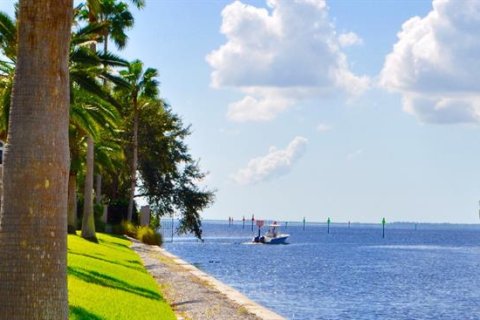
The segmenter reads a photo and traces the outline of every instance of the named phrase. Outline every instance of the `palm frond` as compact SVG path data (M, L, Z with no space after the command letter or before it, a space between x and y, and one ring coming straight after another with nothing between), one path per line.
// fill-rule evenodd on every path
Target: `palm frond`
M6 57L10 59L14 59L16 55L16 42L17 44L16 38L17 28L15 23L13 19L9 15L4 12L0 12L0 43L1 49Z
M77 30L72 34L71 43L72 46L85 45L94 42L99 42L104 34L108 29L108 22L100 22L98 23L90 23L83 27Z
M70 65L77 68L81 68L85 69L89 67L94 67L100 65L100 59L93 51L86 47L79 46L71 50L70 55Z
M87 0L86 3L87 6L90 14L94 16L96 16L100 13L101 9L101 0Z
M125 60L114 54L107 52L108 53L102 52L97 52L97 55L101 63L104 65L115 67L127 67L129 63Z
M110 82L117 86L117 89L127 89L131 87L130 83L126 81L126 80L119 76L112 75L111 73L106 72L102 72L102 73L100 76L101 78L106 79Z
M107 92L104 88L92 75L81 70L70 71L70 76L73 81L82 89L91 94L100 98L105 101L109 102L116 107L120 107L119 103Z
M92 120L92 115L88 113L88 111L83 105L79 104L71 104L70 113L70 119L72 123L76 125L78 129L85 133L83 135L90 135L94 139L98 138L99 132L99 127L96 121Z

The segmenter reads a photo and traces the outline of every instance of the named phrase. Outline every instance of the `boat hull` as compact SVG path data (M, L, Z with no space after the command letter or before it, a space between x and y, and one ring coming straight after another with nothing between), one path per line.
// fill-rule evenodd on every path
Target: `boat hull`
M265 236L264 239L264 243L267 244L284 244L288 243L286 241L288 237L288 235L280 235L282 236L275 237L271 237Z

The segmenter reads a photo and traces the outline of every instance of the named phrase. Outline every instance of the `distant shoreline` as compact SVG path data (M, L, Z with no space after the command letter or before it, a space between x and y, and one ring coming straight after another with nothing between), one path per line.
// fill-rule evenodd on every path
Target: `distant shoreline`
M478 227L480 230L480 219L478 223L461 223L439 222L427 222L399 221L387 222L388 225L411 225L436 226L456 226L460 227L464 226L469 227ZM303 225L303 221L286 220L282 220L266 219L266 221L277 221L283 225L287 222L289 226L294 226ZM381 220L377 223L373 222L365 222L351 221L350 223L351 225L372 226L381 226ZM216 224L228 224L228 218L223 220L215 219L206 219L202 221L204 222ZM325 225L328 223L325 221L306 221L306 225ZM348 226L349 222L347 221L336 221L332 220L331 225L344 225ZM232 221L235 226L242 225L242 219ZM251 220L246 219L245 223L245 227L251 226ZM256 228L255 223L254 226Z

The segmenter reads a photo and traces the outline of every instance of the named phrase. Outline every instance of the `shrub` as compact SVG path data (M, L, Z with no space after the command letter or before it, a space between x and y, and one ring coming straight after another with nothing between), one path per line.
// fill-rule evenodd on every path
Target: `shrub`
M152 245L156 245L161 246L163 242L163 239L161 234L155 231L151 228L147 226L143 226L138 228L137 233L137 239L142 242L146 244Z
M103 220L103 205L101 204L94 204L94 214L95 228L96 232L105 232L106 225L104 221Z
M103 216L104 207L103 204L94 204L93 208L94 210L94 216L95 220L100 220Z
M111 225L111 233L113 234L120 235L124 235L124 229L122 224L113 224L115 225Z
M101 233L105 232L106 228L106 224L101 220L97 219L95 221L95 228L96 232L103 232Z
M135 226L132 222L124 221L122 222L123 232L123 233L131 237L136 238L137 238L137 235L138 227Z
M149 224L151 228L156 229L159 227L160 227L161 223L159 215L152 212L151 216L150 217L150 222Z

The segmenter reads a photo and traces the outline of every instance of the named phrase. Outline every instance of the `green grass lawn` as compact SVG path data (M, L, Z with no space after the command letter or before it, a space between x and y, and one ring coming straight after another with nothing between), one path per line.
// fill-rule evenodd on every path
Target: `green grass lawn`
M68 283L70 319L94 320L101 319L126 319L130 320L137 319L176 319L170 307L163 299L156 282L146 270L137 254L129 248L130 242L122 237L100 234L96 234L99 240L98 244L87 241L78 236L68 235Z

